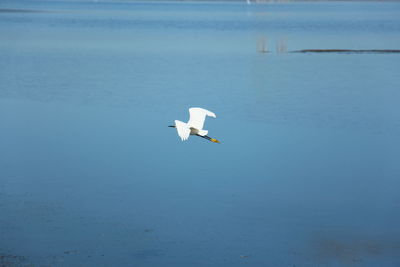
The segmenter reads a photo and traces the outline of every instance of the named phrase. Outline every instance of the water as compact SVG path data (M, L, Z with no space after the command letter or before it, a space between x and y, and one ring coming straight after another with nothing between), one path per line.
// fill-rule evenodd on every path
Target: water
M0 264L9 266L400 266L400 197L399 193L400 75L400 56L396 54L296 54L289 51L303 49L400 49L400 2L319 2L273 3L250 6L240 2L183 3L179 2L43 1L4 1L0 4ZM175 130L167 127L176 119L184 121L188 119L188 107L204 107L216 113L218 118L205 120L209 135L220 140L220 145L195 137L181 143ZM260 54L260 45L270 52Z

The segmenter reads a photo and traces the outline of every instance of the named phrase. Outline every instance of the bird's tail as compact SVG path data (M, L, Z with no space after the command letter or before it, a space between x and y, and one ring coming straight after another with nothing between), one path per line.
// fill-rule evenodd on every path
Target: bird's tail
M206 136L208 133L208 131L206 130L199 130L198 133L198 135L202 136Z

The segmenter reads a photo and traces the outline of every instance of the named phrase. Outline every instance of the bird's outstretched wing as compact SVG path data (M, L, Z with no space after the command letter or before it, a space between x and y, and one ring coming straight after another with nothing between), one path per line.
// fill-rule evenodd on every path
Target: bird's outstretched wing
M212 112L202 108L189 108L190 118L187 124L188 124L189 127L197 128L195 129L201 130L204 128L203 127L205 119L206 116L210 116L216 118L216 115Z
M175 120L175 124L178 134L182 140L183 141L188 139L191 131L187 124L178 120Z

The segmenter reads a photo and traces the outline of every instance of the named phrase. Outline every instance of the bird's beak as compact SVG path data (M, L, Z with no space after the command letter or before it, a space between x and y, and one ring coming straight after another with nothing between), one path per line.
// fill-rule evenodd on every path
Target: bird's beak
M176 128L175 127L177 126L171 125L169 126L168 127Z

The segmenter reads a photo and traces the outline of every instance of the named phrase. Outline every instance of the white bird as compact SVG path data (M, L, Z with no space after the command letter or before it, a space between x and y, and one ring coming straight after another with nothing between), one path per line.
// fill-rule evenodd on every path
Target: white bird
M190 135L196 135L203 138L215 143L220 143L218 140L207 136L208 132L207 130L203 130L203 127L206 116L208 116L216 118L216 115L212 112L202 108L193 107L189 109L190 117L189 121L186 123L175 119L175 125L170 127L176 128L179 135L183 142L188 139Z

